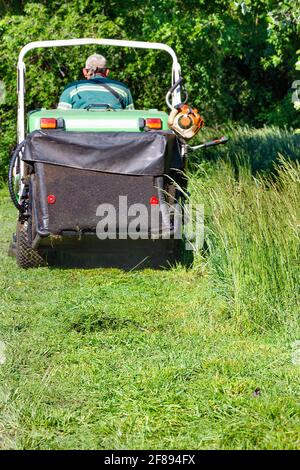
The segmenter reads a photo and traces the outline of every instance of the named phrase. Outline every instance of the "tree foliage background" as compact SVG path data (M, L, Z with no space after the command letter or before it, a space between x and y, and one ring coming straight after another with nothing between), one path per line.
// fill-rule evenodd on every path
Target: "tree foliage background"
M9 153L16 141L16 64L20 49L28 42L38 40L87 37L100 37L164 42L174 48L178 55L192 104L196 105L209 125L222 124L229 121L245 123L258 127L264 124L297 127L300 113L295 113L291 98L291 86L297 75L295 64L300 46L300 0L275 1L271 0L247 0L243 1L209 0L86 0L8 1L0 0L0 79L6 84L7 96L6 103L0 106L1 143L0 150L1 166L0 175L5 176ZM115 48L97 48L92 47L64 48L36 51L27 56L27 92L26 101L28 110L43 107L55 107L63 87L70 81L82 78L81 72L86 56L96 50L107 56L112 71L111 76L127 83L132 90L137 108L150 107L165 108L165 94L170 85L171 62L167 54Z

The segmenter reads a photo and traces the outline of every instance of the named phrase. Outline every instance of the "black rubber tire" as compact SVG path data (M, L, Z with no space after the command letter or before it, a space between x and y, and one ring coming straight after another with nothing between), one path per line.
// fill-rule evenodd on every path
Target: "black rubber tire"
M46 265L45 261L39 252L35 250L29 245L28 238L28 222L23 222L25 223L18 222L17 227L17 233L16 254L17 264L22 268L26 269L30 268L34 268Z

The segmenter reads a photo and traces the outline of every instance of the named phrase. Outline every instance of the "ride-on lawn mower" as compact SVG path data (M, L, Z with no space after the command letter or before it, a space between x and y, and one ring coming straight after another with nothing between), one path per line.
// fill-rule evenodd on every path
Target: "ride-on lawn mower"
M19 212L16 235L16 258L20 267L26 268L58 263L69 266L117 266L129 269L148 266L157 267L176 261L179 256L180 236L175 236L174 207L183 203L186 185L184 173L188 147L186 141L195 135L204 124L197 111L186 104L187 97L182 101L182 81L179 64L175 52L165 44L118 40L94 39L83 39L45 41L29 43L21 50L18 61L18 144L10 161L9 176L9 189L12 200ZM42 109L29 112L26 120L25 111L25 70L24 57L31 49L42 48L88 45L95 45L154 49L166 51L172 58L172 85L165 98L171 111L169 116L164 112L155 109L145 110L115 110L105 103L96 103L86 109ZM193 148L197 148L226 142L225 137Z

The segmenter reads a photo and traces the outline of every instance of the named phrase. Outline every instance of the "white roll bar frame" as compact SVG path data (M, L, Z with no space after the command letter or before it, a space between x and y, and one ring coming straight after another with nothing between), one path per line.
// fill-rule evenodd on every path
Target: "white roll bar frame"
M17 86L18 98L18 143L21 143L25 137L25 66L24 59L25 55L31 50L38 48L62 47L69 46L96 45L149 49L162 50L168 52L171 56L173 61L172 68L172 86L180 78L180 66L178 62L177 57L173 49L168 45L161 43L109 39L83 38L81 39L53 40L32 42L23 47L19 55L18 62L18 82ZM181 90L180 85L174 90L172 97L172 106L178 105L181 101Z

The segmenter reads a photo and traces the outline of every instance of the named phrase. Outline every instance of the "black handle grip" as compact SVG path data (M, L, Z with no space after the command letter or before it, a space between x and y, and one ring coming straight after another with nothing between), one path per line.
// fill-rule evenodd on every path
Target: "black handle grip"
M205 148L218 145L227 143L229 139L225 136L224 136L219 139L217 139L207 142L203 144L203 148Z

